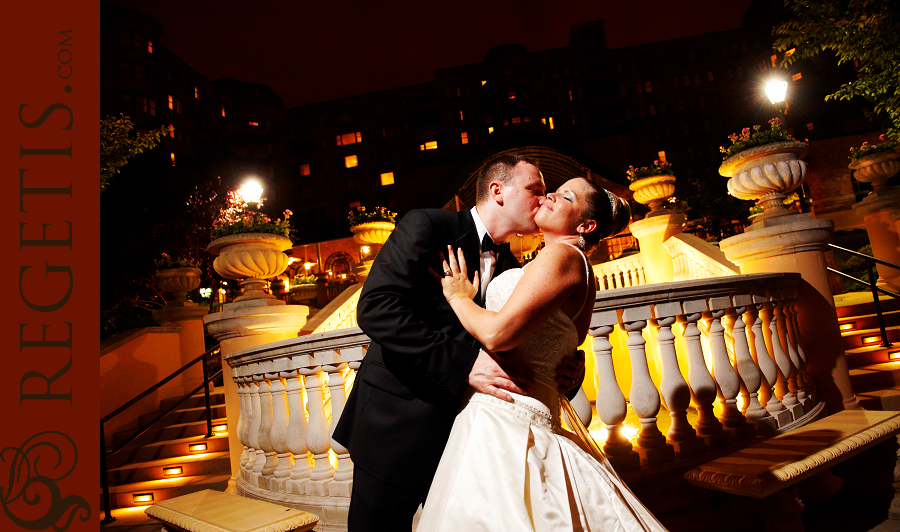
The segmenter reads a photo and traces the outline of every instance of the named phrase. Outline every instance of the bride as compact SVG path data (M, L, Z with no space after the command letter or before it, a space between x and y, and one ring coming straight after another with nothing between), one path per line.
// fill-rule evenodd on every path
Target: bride
M548 193L534 220L544 234L545 247L527 267L505 271L488 284L485 309L473 302L479 283L477 272L469 283L464 256L448 247L448 261L443 264L446 275L441 280L445 297L466 329L505 365L527 372L534 380L526 395L510 394L506 401L490 395L471 391L455 421L418 523L418 531L536 531L583 530L622 531L666 530L627 488L580 425L580 438L560 428L560 402L575 425L580 423L564 396L559 395L553 374L561 357L573 352L586 336L597 289L586 254L602 239L623 230L631 216L626 202L581 177L565 182L556 193Z

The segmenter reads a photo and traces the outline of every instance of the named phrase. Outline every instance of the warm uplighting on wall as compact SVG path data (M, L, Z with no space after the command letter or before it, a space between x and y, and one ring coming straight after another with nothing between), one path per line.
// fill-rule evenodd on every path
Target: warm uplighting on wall
M848 322L846 323L840 324L839 328L841 331L845 331L852 330L856 327L856 323L854 322Z
M145 503L154 501L152 493L145 493L143 494L133 494L133 503Z
M174 466L176 467L171 467L163 468L163 472L165 476L173 476L180 475L184 472L183 471L182 467L178 466Z
M380 173L381 186L391 185L394 184L394 177L393 172Z
M345 156L345 168L350 168L357 167L358 165L358 159L356 155L347 155L349 156Z
M207 449L207 444L205 443L196 443L198 444L193 444L189 445L189 452L197 452L206 451Z

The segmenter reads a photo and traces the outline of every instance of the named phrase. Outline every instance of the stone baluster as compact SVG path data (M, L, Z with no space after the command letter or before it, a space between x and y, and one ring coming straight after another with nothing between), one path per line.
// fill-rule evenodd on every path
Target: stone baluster
M593 339L592 344L595 362L595 386L597 390L596 408L599 417L606 427L608 434L602 449L610 461L618 470L636 469L640 467L640 456L632 450L632 443L622 434L623 424L627 414L627 403L616 379L612 353L613 346L608 339L618 321L617 311L613 310L595 311L592 316L589 332Z
M310 455L307 445L307 420L303 397L303 383L299 372L296 368L280 373L280 377L285 379L289 414L286 438L287 446L292 455L294 465L290 473L289 492L298 494L305 495L306 489L313 466L310 462Z
M791 414L793 420L797 419L803 414L794 393L790 391L787 380L791 372L791 362L783 347L783 339L779 333L778 316L775 310L777 304L773 299L773 294L767 293L767 301L759 313L764 325L763 330L767 347L772 354L778 370L777 379L775 383L775 391L784 406Z
M790 341L794 348L798 356L799 363L798 370L798 386L797 399L803 406L805 412L809 412L815 403L813 400L810 388L813 383L807 372L808 359L801 341L797 318L796 304L797 298L797 290L792 288L788 292L788 297L785 303L784 309L786 313L786 319Z
M289 477L294 464L292 454L287 445L287 432L289 421L289 415L286 390L286 383L279 373L266 374L267 379L271 382L271 392L273 408L273 421L270 436L273 448L277 455L277 466L273 473L274 479L272 489L279 491L284 491L284 483Z
M651 307L647 306L623 309L621 327L629 333L626 343L629 349L632 372L632 382L629 396L633 411L638 415L641 427L637 442L642 465L650 466L674 460L674 448L666 442L666 438L660 431L657 425L657 417L660 407L660 397L650 375L642 332L652 315Z
M687 418L687 411L691 398L690 389L680 370L674 342L675 336L670 328L676 321L678 315L683 314L680 302L669 302L655 305L653 310L655 318L650 322L658 329L656 340L662 365L660 392L671 419L671 425L667 435L669 443L673 445L676 455L682 458L696 454L706 448Z
M748 294L739 294L732 297L735 306L728 310L726 326L733 343L734 361L734 366L740 378L741 386L741 394L744 399L743 415L755 426L757 433L766 433L777 428L777 422L759 402L759 392L762 381L760 370L751 355L750 343L746 331L746 326L743 316L752 305L752 296Z
M244 468L248 459L249 451L247 432L251 415L251 407L249 403L249 387L246 377L240 374L241 367L233 368L233 379L238 387L238 393L240 413L237 428L237 434L242 446L240 461L241 468Z
M337 363L335 364L323 365L323 369L328 375L328 385L331 398L331 425L329 431L329 443L336 456L338 464L333 476L334 480L329 486L329 496L350 497L350 490L352 486L353 466L348 450L331 437L339 419L343 412L346 401L345 379L344 372L347 367L347 363Z
M328 496L328 484L333 481L334 470L329 458L329 428L325 410L325 397L323 391L323 387L321 366L304 367L299 371L304 375L309 417L307 431L307 447L313 455L314 465L313 469L310 473L310 482L306 493L313 495L322 496Z
M778 369L767 343L767 334L764 330L768 330L768 325L764 324L763 314L767 298L764 294L752 293L753 304L749 306L745 315L745 322L750 328L750 337L748 343L750 347L752 356L760 370L762 379L760 390L760 401L765 404L766 411L776 420L779 429L792 421L792 415L784 406L778 398L775 389L778 376Z
M247 473L252 475L256 467L256 463L260 462L259 470L261 470L265 460L264 453L260 448L259 439L259 430L261 423L261 412L259 388L259 382L264 379L262 375L254 373L250 375L251 382L250 385L251 407L251 421L248 431L248 439L252 453L248 458L246 465L246 469ZM248 371L252 372L257 364L254 363L249 365ZM251 481L248 477L246 480Z
M698 421L695 428L699 436L703 438L707 445L719 445L727 442L727 437L723 430L722 425L715 416L713 404L717 396L717 389L715 381L708 370L702 350L700 338L701 333L697 326L697 322L701 319L702 313L708 311L708 306L706 300L690 300L682 303L684 313L678 317L678 321L682 324L684 329L683 336L687 353L688 363L688 380L692 395L693 401L698 411Z
M776 304L774 310L777 314L778 318L777 323L779 334L788 357L790 374L785 375L788 385L788 389L793 395L799 407L799 412L801 416L804 412L803 405L800 399L800 387L798 382L800 367L800 358L795 346L791 338L789 319L786 308L789 297L784 290L778 290L774 292Z
M737 439L752 436L752 428L746 423L746 419L737 406L737 397L740 392L740 380L728 355L724 334L725 329L722 323L722 318L733 305L730 296L709 297L709 304L710 310L704 313L704 319L708 324L708 337L711 353L712 373L719 390L718 394L722 413L722 425Z
M264 460L261 468L258 460L253 471L257 471L264 477L271 477L277 466L277 454L272 444L271 433L273 425L273 401L271 391L271 382L268 380L273 374L268 372L262 374L262 379L259 383L259 390L261 413L261 419L258 439L260 447L263 452ZM260 487L267 487L266 482L261 482ZM277 378L277 374L273 375Z

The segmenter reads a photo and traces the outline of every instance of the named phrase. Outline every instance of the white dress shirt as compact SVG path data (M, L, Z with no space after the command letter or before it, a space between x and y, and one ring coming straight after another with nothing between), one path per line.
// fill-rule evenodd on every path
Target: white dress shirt
M494 253L490 251L481 251L479 265L479 274L480 284L479 288L482 302L484 301L487 286L491 279L496 262L496 258ZM478 235L479 249L484 236L487 235L490 239L490 235L477 212L476 207L472 207L471 211L476 227Z

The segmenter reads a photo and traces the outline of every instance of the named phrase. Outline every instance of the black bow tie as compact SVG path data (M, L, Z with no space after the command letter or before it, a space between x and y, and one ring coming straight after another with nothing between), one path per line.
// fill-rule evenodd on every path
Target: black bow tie
M498 254L504 251L508 251L510 247L509 243L495 244L488 234L486 232L481 243L481 252L490 252Z

